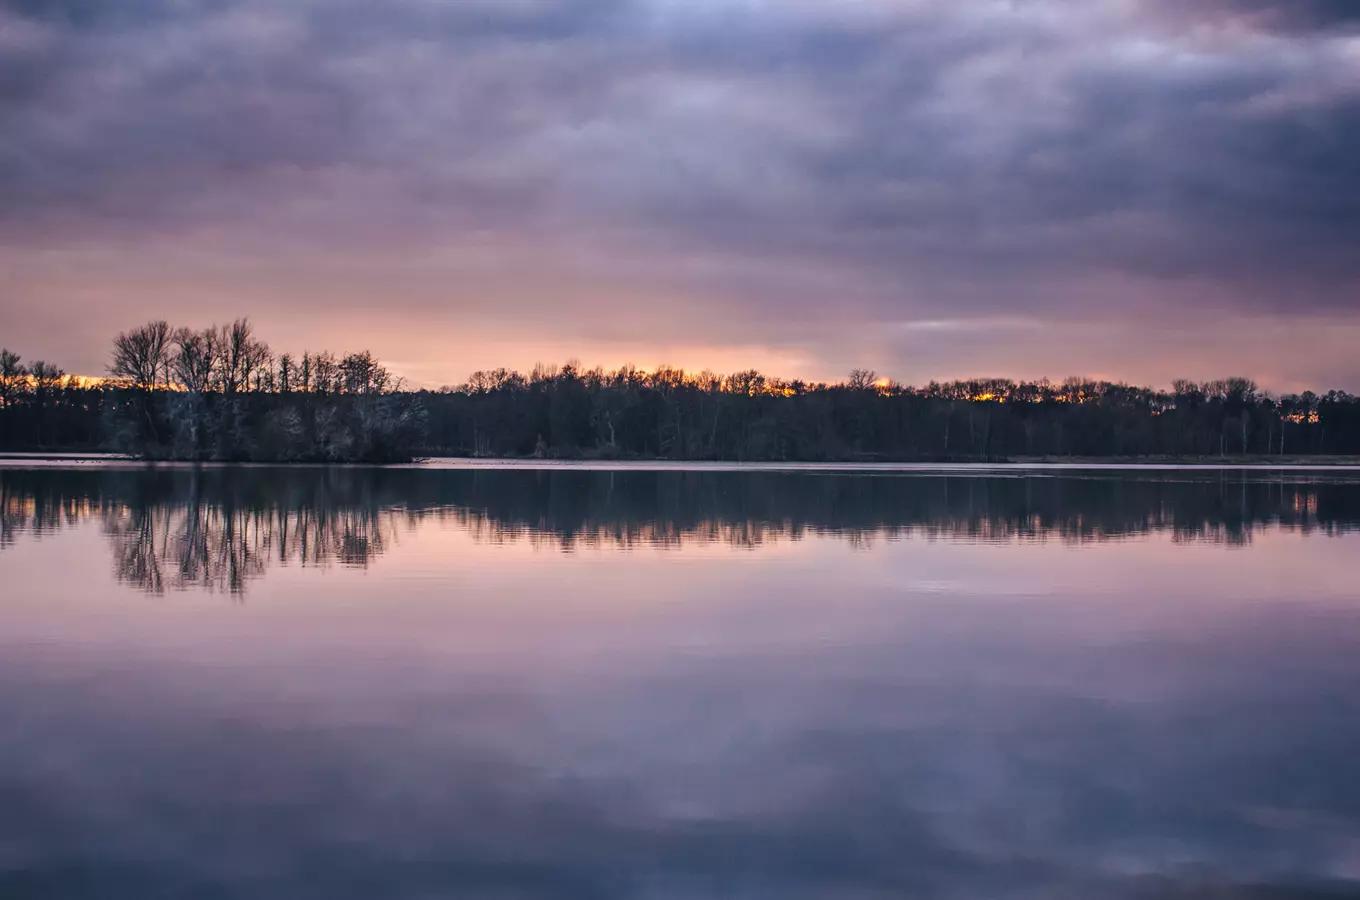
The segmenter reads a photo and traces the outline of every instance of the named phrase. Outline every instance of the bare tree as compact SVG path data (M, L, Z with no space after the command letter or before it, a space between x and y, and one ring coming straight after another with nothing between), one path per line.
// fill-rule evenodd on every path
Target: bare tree
M26 388L27 370L21 363L21 356L6 349L0 349L0 408L8 407L13 401L16 395Z
M53 404L52 394L60 388L65 375L64 371L54 364L39 360L34 362L29 368L29 374L34 390L34 396L38 413L36 436L38 444L44 445L48 434L49 407Z
M271 357L267 344L254 338L253 328L247 318L236 319L230 326L217 326L212 329L217 347L215 369L217 386L224 394L233 394L253 389L262 390L267 380L259 370L271 366Z
M49 392L59 388L65 375L65 371L54 364L39 360L34 362L28 372L32 378L34 386L39 392Z
M752 397L765 393L767 380L765 375L756 370L752 369L734 373L728 376L725 382L725 388L730 393ZM675 383L677 387L683 384L683 377Z
M278 376L277 385L280 392L290 393L294 390L295 366L292 355L284 352L278 358Z
M311 355L311 382L313 391L324 394L338 389L338 366L334 355L328 352L322 352Z
M219 355L216 329L209 328L198 333L187 329L179 329L175 334L175 351L172 361L172 373L175 381L190 393L203 393L212 387Z
M276 385L274 356L263 343L258 343L252 347L249 361L251 374L249 380L251 389L256 392L274 393Z
M359 353L352 353L343 358L338 365L342 392L354 394L369 394L385 392L389 386L390 375L386 368L380 365L369 350Z
M135 387L146 390L154 389L168 383L173 332L165 320L157 320L125 333L121 333L115 338L113 358L108 370L114 377L128 380Z
M857 368L851 370L846 386L853 390L870 390L874 388L878 377L874 370Z

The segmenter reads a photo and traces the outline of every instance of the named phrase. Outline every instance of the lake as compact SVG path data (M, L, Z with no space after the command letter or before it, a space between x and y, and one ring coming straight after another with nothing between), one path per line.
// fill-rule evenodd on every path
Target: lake
M430 466L383 469L157 467L13 461L0 465L0 897L9 898L1075 898L1315 898L1360 896L1360 471L856 468Z

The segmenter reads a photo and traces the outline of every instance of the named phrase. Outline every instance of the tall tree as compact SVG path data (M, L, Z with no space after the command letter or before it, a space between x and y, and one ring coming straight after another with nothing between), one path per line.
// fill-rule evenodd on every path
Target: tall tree
M109 368L110 375L129 381L134 387L145 390L151 390L168 383L173 331L165 320L155 320L128 332L121 333L115 338L113 355Z
M250 389L253 375L269 360L269 350L267 345L255 339L252 326L247 318L236 319L230 326L224 326L219 329L218 377L223 393L230 395Z
M187 329L180 329L175 332L175 348L171 367L174 381L191 393L200 394L210 389L214 382L215 372L219 357L218 332L214 327L198 332Z
M0 349L0 408L6 408L11 406L15 397L26 385L27 371L21 363L21 356L6 349Z

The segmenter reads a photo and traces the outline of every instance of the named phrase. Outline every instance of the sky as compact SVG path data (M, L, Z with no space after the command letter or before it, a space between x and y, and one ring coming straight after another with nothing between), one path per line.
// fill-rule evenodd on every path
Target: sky
M1243 374L1276 391L1360 387L1360 2L1352 0L448 0L0 0L0 345L85 375L103 372L113 335L154 317L196 327L247 315L277 351L371 349L413 385L458 384L474 369L545 362L761 370L788 377L834 380L858 366L910 383L967 376L1100 377L1151 384Z

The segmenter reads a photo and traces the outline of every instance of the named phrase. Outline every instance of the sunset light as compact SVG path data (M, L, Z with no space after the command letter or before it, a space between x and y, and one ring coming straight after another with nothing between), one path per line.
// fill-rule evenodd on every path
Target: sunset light
M1360 892L1360 0L0 0L0 900L1341 900Z

